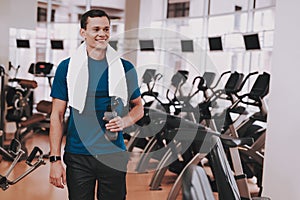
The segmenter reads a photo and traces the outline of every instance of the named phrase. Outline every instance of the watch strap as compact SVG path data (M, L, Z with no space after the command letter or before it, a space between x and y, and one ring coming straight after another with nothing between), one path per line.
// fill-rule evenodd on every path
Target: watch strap
M61 156L50 156L49 159L51 163L55 162L59 160L61 160Z

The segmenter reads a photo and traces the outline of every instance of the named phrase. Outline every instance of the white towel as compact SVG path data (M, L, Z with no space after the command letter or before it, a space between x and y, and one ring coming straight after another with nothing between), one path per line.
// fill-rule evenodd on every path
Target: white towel
M78 48L71 56L67 76L67 81L68 91L69 105L78 110L81 114L84 108L87 94L88 84L88 57L86 49L86 45L84 41ZM108 44L106 52L106 57L108 64L108 76L109 96L111 97L115 96L120 98L123 102L126 107L127 103L128 97L127 91L127 87L125 73L120 57L116 51Z

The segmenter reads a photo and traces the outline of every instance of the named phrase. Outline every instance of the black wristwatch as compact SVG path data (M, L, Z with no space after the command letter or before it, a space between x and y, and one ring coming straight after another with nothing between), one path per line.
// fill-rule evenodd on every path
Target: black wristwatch
M50 156L49 159L51 163L55 162L59 160L61 160L61 156Z

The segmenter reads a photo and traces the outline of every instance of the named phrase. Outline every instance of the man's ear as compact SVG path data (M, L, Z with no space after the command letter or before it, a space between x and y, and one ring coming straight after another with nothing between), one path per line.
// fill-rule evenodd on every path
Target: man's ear
M81 27L80 32L80 34L85 40L86 36L85 38L86 34L85 29L82 29Z

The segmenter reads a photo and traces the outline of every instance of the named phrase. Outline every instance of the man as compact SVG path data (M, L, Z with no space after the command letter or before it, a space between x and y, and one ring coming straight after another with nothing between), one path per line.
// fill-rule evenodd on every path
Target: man
M61 62L58 67L56 72L51 93L52 99L52 109L50 127L50 172L49 179L50 183L59 188L63 188L66 183L70 199L87 200L95 198L95 187L97 181L97 199L117 200L126 199L126 167L128 158L122 134L122 130L127 127L132 125L143 116L143 108L137 81L136 71L131 63L123 59L114 59L114 53L108 43L110 35L110 20L108 15L102 10L91 10L82 15L80 34L84 38L84 42L71 57ZM66 138L66 143L64 155L64 161L66 165L66 172L62 164L61 157L61 146L63 134L63 126L64 116L68 103L70 107L70 116ZM114 109L118 112L118 116L106 123L104 119L104 113L113 100L111 94L116 94L117 104ZM105 136L105 129L114 132L118 132L118 138L114 141L109 141ZM124 114L122 109L126 104L126 96L127 94L131 107L130 111ZM114 93L111 85L115 85L114 89L120 91ZM118 69L118 60L122 67ZM122 84L122 77L126 82ZM121 84L114 84L121 81ZM124 73L124 77L119 76ZM115 73L116 68L119 72Z

